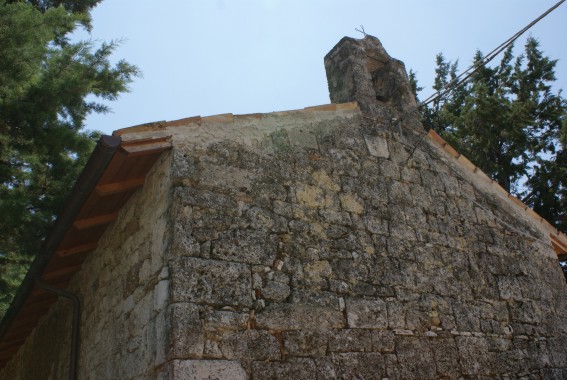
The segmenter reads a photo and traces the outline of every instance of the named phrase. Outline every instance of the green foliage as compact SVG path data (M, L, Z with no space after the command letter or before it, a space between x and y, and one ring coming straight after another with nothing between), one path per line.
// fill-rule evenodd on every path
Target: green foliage
M1 278L0 285L0 316L5 313L13 297L13 292L20 284L31 263L31 259L15 254L8 257L0 257Z
M415 96L416 100L419 104L419 100L417 94L425 88L419 86L417 78L417 73L410 69L409 76L411 90Z
M96 46L90 42L69 43L67 36L80 25L89 25L90 18L88 11L100 0L70 1L12 1L0 0L0 216L0 314L5 309L33 257L39 252L41 244L92 150L99 134L82 131L86 116L92 112L108 112L107 107L98 103L95 99L116 99L138 73L137 68L123 61L111 66L109 58L115 48L115 42Z
M554 72L556 61L545 57L540 50L538 41L530 37L525 44L523 54L514 58L512 46L506 49L499 64L492 67L485 66L479 69L468 82L458 87L447 96L421 109L425 126L435 130L505 189L518 197L561 230L567 231L567 139L566 102L561 93L552 91L552 85L556 78ZM434 89L439 90L456 77L457 63L447 62L440 53L437 57L437 65ZM473 63L479 62L484 56L477 50Z

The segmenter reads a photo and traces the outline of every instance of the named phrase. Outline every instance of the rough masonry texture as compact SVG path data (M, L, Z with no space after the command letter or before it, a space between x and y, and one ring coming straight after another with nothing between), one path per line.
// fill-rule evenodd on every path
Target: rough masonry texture
M174 148L154 168L144 189L131 200L70 287L83 299L80 360L80 379L302 379L567 378L567 287L546 233L507 199L478 182L474 174L459 166L421 134L403 65L387 55L377 39L368 36L362 40L344 39L325 58L332 100L338 104L273 114L194 118L167 123L152 130L132 130L131 137L170 134ZM0 379L34 378L27 366L54 379L63 375L67 340L53 341L45 335L69 322L61 300L1 375ZM51 346L59 355L42 356Z

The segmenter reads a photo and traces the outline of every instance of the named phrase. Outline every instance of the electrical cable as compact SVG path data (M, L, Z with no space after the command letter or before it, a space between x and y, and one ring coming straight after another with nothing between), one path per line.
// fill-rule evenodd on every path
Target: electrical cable
M477 71L488 63L504 50L528 30L545 17L561 5L566 0L561 0L537 18L535 19L507 40L494 49L484 57L459 75L446 85L426 99L420 103L418 107L422 107L434 101L447 95L456 88L461 85L473 75Z

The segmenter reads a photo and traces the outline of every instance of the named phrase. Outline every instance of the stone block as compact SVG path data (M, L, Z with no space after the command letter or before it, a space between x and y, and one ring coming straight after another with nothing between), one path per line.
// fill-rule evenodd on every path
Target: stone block
M344 226L348 226L352 225L352 221L349 213L325 209L321 209L323 210L319 210L319 214L324 222L336 224Z
M362 214L364 207L364 202L358 195L351 193L344 193L339 196L341 205L343 210L355 214Z
M388 323L388 319L386 305L384 301L378 298L372 299L358 299L346 298L346 310L348 325L351 328L385 329Z
M329 356L315 359L318 371L321 379L358 379L365 380L380 379L384 378L385 372L385 361L381 354L374 352L369 352L357 353L333 353Z
M388 221L384 219L373 216L368 216L363 218L366 227L371 234L387 235L389 234Z
M455 300L452 304L456 326L459 331L463 331L476 332L480 331L480 316L478 308L472 304L456 301Z
M184 256L200 256L201 250L199 243L196 238L192 234L192 230L187 229L184 225L176 221L173 226L172 241L168 251L169 256L173 257Z
M267 300L278 302L282 302L290 295L291 291L290 287L288 284L275 281L268 281L265 286L261 287L261 296Z
M453 338L435 338L428 341L431 348L437 369L438 377L457 378L462 375L459 361L459 352Z
M167 304L169 300L169 280L161 280L154 288L154 311L158 312L164 309Z
M252 362L247 370L254 380L295 379L317 379L319 378L317 369L313 360L305 358L291 358L283 362L276 362L254 361Z
M442 192L444 192L444 187L443 183L440 179L439 174L431 170L422 170L421 172L422 184L426 187L433 190L438 190Z
M263 330L244 330L246 331L228 333L223 335L221 348L223 356L227 359L242 360L267 360L271 361L280 359L280 345L277 339L267 331Z
M194 180L199 180L199 186L203 186L209 188L232 189L245 189L250 190L252 181L256 175L253 171L223 164L217 165L202 160L198 165L199 173L198 177L188 177Z
M335 174L343 175L347 175L353 177L357 177L359 173L360 169L360 159L356 153L349 149L340 149L332 148L328 150L328 155L331 159L335 169Z
M387 178L396 179L400 179L401 175L400 171L400 167L395 163L389 160L384 160L380 163L379 170L380 168L380 173L383 177Z
M317 186L299 184L295 189L295 197L298 205L310 208L320 208L326 206L326 198L323 189Z
M212 248L211 257L216 259L260 265L272 266L275 260L278 244L278 240L277 235L269 234L266 232L258 230L231 230L222 234L217 241L212 241Z
M293 291L290 298L290 302L293 304L299 304L315 306L320 307L326 307L338 310L341 310L340 305L341 304L340 297L335 293L331 291L313 290L305 290L296 288Z
M188 155L181 149L177 147L173 147L173 151L172 170L173 178L172 178L175 183L181 183L189 178L194 178L198 175L198 171L197 166L195 161L192 157Z
M387 140L378 136L364 135L364 139L366 143L370 155L377 157L385 158L389 158L389 153Z
M464 375L478 376L483 375L489 375L492 364L489 355L488 344L485 338L478 337L457 336L455 340L459 353L461 366L462 366L462 371Z
M387 330L380 330L376 331L371 331L372 350L374 351L383 353L394 352L395 346L395 339L394 341L395 336L393 331Z
M508 303L509 307L510 315L511 320L515 322L526 323L531 324L535 324L539 323L542 319L542 312L537 302L529 300L522 300L524 301L510 302Z
M287 232L287 220L284 218L272 212L262 208L258 207L253 207L246 211L245 217L249 222L250 227L254 230L257 230L267 232L271 231L275 233L283 233Z
M401 180L404 182L408 182L413 183L419 185L421 184L421 179L420 172L414 168L409 167L405 166L402 166L401 171Z
M385 378L392 379L401 379L400 375L399 374L399 366L397 356L394 354L385 354L387 355L383 355L385 363Z
M331 330L298 330L294 331L287 331L282 334L286 355L295 356L321 357L326 355L329 337L334 332Z
M411 194L410 189L408 184L398 181L391 181L389 191L390 201L395 205L405 207L412 206L414 203L414 199Z
M309 149L318 150L318 145L316 137L314 133L305 129L300 129L296 128L288 131L288 135L289 143L293 146L303 149Z
M563 336L558 336L560 337L555 337L548 340L548 345L551 358L551 363L553 367L560 368L567 368L567 350L564 348L567 347L567 337Z
M395 344L399 367L399 375L401 379L432 379L437 377L436 367L434 358L430 348L425 338L418 338L411 336L397 335Z
M272 204L273 210L274 213L282 216L289 219L293 218L293 208L291 204L289 203L277 200L274 200Z
M342 328L345 326L345 320L341 311L326 307L319 307L298 303L294 304L274 304L270 305L256 315L256 322L257 328L264 329L281 331L294 330L308 330Z
M177 187L175 190L173 204L176 205L185 205L196 206L208 210L213 210L218 213L225 215L239 215L238 203L233 199L225 195L206 190L198 189L190 187ZM180 208L176 207L174 209L173 219L178 219L178 213L175 211Z
M248 266L238 263L186 257L174 260L170 263L171 275L171 295L173 302L185 301L217 305L229 305L250 307L252 303L251 289L251 273Z
M244 369L238 361L216 360L174 360L169 365L169 380L204 380L208 379L225 380L247 380L248 378L247 374Z
M511 276L498 276L498 286L500 293L500 298L504 300L521 300L522 298L521 288L515 278Z
M372 336L370 330L354 329L344 329L337 331L329 337L329 351L334 352L368 352L372 351Z
M246 328L251 314L241 312L226 310L209 310L202 312L203 328L208 331L212 331L219 330L219 331L242 330Z
M199 358L202 356L205 342L204 335L201 327L201 323L198 306L190 303L174 303L169 306L166 315L166 330L162 332L167 336L166 353L166 358L186 357Z
M223 355L221 350L219 346L219 342L216 340L211 339L207 339L205 342L203 354L203 358L212 359L223 359Z

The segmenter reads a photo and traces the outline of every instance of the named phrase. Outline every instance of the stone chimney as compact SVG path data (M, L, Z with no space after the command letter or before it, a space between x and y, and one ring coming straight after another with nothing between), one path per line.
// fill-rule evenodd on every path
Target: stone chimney
M423 131L417 111L417 104L411 90L409 79L403 62L393 58L386 52L378 38L367 35L362 39L357 39L345 37L325 56L324 60L331 102L338 103L357 101L362 111L369 116L383 119L394 118L402 121L404 125Z

